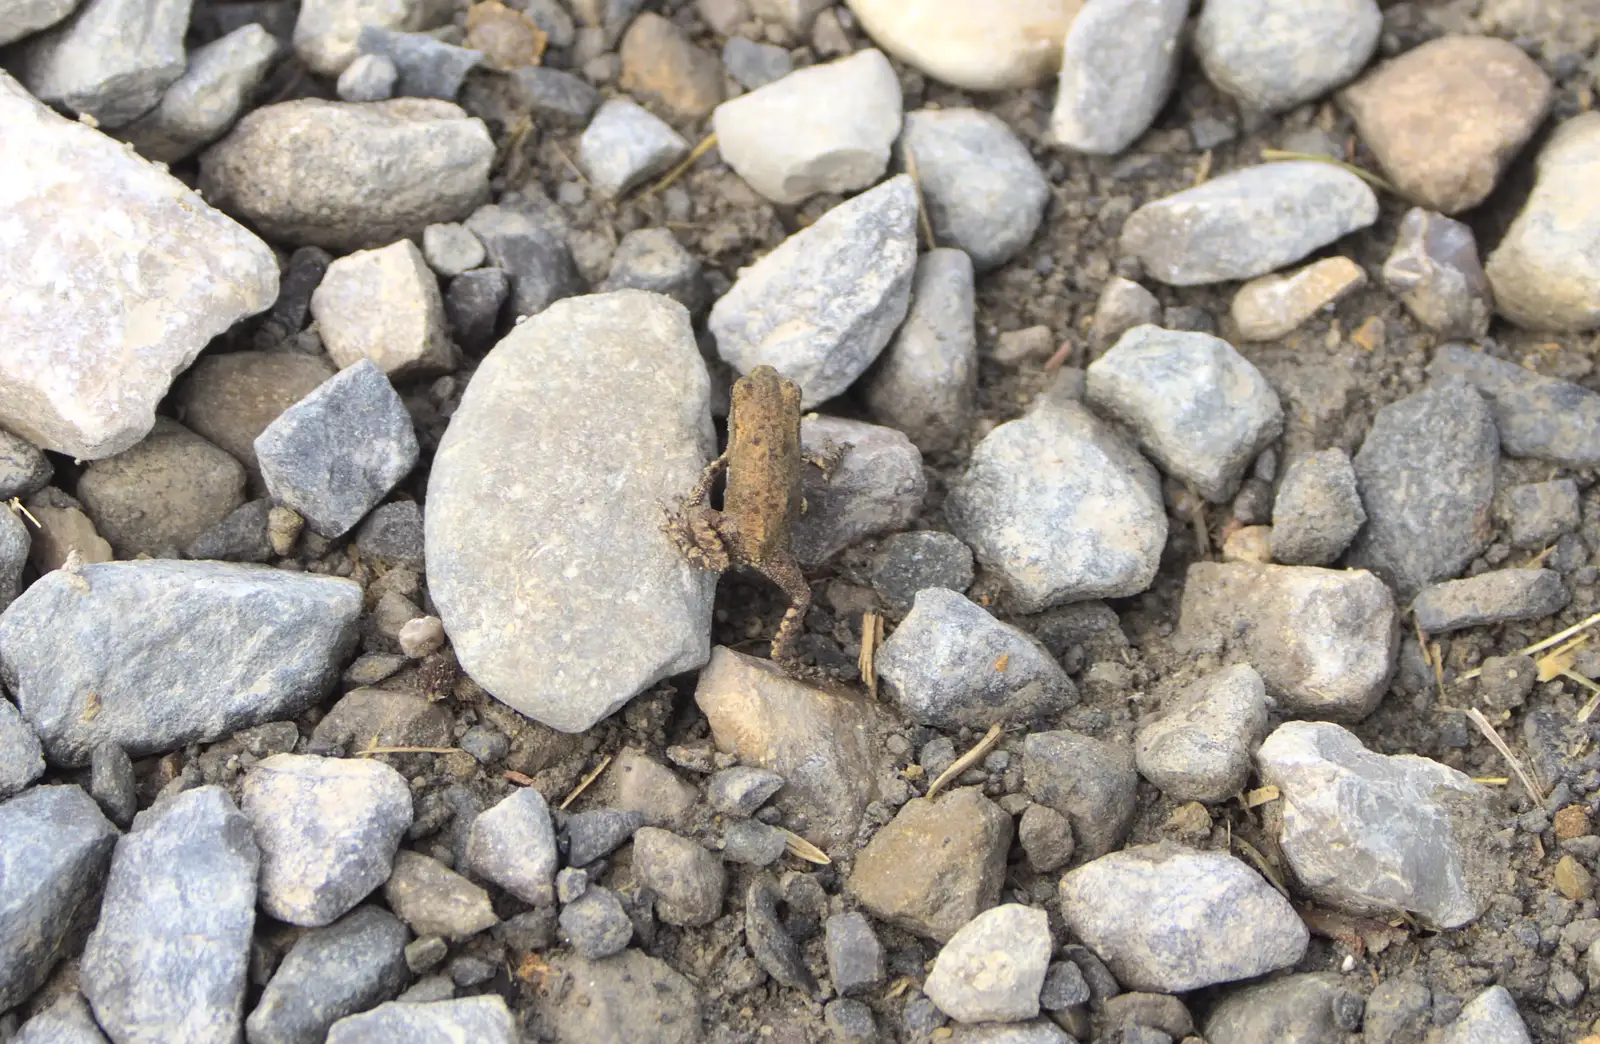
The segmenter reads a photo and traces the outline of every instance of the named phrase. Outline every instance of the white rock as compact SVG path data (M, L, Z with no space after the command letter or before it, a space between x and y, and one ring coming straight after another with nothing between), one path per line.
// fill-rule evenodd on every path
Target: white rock
M1382 13L1376 0L1207 0L1195 29L1194 48L1208 80L1249 107L1270 112L1282 111L1315 98L1353 78L1376 50L1383 25Z
M5 0L0 6L0 45L7 44L53 25L72 13L77 5L77 0Z
M962 1023L1020 1021L1039 1014L1039 998L1053 947L1047 913L1042 909L1011 903L989 909L968 922L943 946L923 987L927 995L940 1009Z
M0 188L0 347L0 424L38 445L84 459L106 457L128 448L153 427L155 407L173 380L213 338L241 318L267 308L278 295L278 266L272 251L256 237L210 207L183 184L96 131L53 114L0 71L0 135L8 160Z
M1065 38L1058 93L1050 124L1054 140L1079 152L1109 155L1119 153L1142 135L1162 108L1176 80L1181 54L1180 37L1189 8L1188 0L1086 0Z
M987 91L1040 85L1056 74L1060 64L1062 41L1082 0L948 0L848 0L848 5L869 36L884 50L936 79L968 90Z
M363 26L369 25L390 30L409 31L420 29L429 11L428 0L303 0L293 34L293 45L297 54L314 73L335 78L358 56L357 39Z
M902 112L900 84L884 54L870 49L834 62L796 71L768 85L719 105L713 113L713 126L722 158L755 190L776 203L797 203L818 192L850 192L872 185L886 171L891 146L900 131Z
M602 105L580 139L577 161L597 193L606 198L616 198L654 175L663 173L689 152L689 143L667 124L636 103L626 99L613 99Z
M311 297L310 309L328 353L342 369L369 358L391 378L442 373L452 368L452 349L446 330L442 296L436 278L414 242L402 240L385 247L354 253L333 261Z

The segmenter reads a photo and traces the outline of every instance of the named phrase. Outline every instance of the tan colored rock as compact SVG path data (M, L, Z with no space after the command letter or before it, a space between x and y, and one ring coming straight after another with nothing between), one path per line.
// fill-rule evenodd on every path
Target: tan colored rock
M1065 33L1081 5L1081 0L945 0L848 0L848 5L868 35L884 50L936 79L956 87L984 91L1042 85L1059 71Z
M1367 283L1367 277L1363 269L1347 257L1337 256L1317 261L1293 273L1266 275L1250 281L1240 287L1232 303L1232 316L1241 339L1253 341L1276 340L1292 332L1326 306L1331 305Z
M1242 527L1234 531L1225 539L1222 549L1222 560L1226 562L1247 562L1261 564L1271 563L1271 526L1257 525Z
M848 889L870 913L909 931L944 943L973 917L998 903L1013 829L1011 818L975 788L962 788L930 799L918 798L906 803L892 821L879 830L857 858Z
M1517 325L1535 330L1576 331L1600 328L1600 191L1600 113L1589 112L1565 121L1555 132L1538 156L1536 184L1523 208L1486 264L1498 311Z
M206 356L193 367L177 393L178 414L188 427L236 457L253 473L258 472L254 441L286 408L296 403L337 372L324 358L302 354L252 351Z
M853 839L866 806L878 797L876 751L882 722L875 706L849 691L820 689L794 680L772 663L716 646L699 679L695 700L709 720L717 749L737 755L743 764L771 770L785 778L785 785L771 803L787 813L802 812L809 824L803 836L825 849Z
M1536 63L1512 42L1492 37L1449 36L1426 43L1379 67L1339 94L1340 104L1353 116L1360 134L1398 190L1415 201L1446 214L1454 214L1480 204L1493 190L1504 168L1538 128L1552 101L1552 84Z
M42 574L61 567L75 550L83 564L109 562L114 560L111 545L99 535L93 523L74 499L54 487L45 487L26 502L27 511L38 525L33 529L29 558L36 570Z
M646 825L679 829L686 827L699 797L698 791L669 768L637 748L627 747L618 753L593 792L597 803L623 811L640 812Z
M468 8L466 23L467 32L466 47L483 52L485 66L507 72L539 62L549 38L529 16L521 11L492 0L485 0Z
M671 118L691 121L703 119L723 98L724 76L720 59L694 45L684 30L658 14L646 11L635 18L620 42L621 87L642 100L657 101Z
M403 239L382 248L359 251L334 260L311 297L310 310L331 357L342 370L368 358L392 378L440 374L452 368L453 354L445 323L443 302L437 279L414 242Z

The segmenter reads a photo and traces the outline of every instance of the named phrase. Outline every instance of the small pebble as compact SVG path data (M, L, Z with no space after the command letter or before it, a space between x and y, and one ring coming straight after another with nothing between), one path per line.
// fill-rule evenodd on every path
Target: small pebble
M1495 303L1490 284L1479 257L1476 239L1470 227L1422 207L1412 207L1402 218L1393 247L1381 270L1386 287L1395 294L1418 321L1446 337L1480 340L1487 332Z
M825 944L829 973L835 992L842 996L868 991L883 983L886 977L885 951L869 920L857 911L831 915L825 924Z
M1544 482L1515 486L1503 491L1510 540L1513 546L1526 549L1538 549L1553 543L1562 536L1578 529L1581 522L1580 494L1573 480L1564 478Z
M444 278L451 278L484 263L486 255L482 242L468 229L457 223L441 223L427 226L423 231L422 252L430 268Z
M1093 738L1068 730L1029 733L1024 742L1024 786L1027 794L1037 802L1055 809L1071 821L1076 841L1075 852L1082 859L1092 860L1117 848L1127 836L1138 810L1135 753L1128 743Z
M689 152L689 144L675 130L634 102L623 99L612 99L601 106L579 140L577 162L596 192L607 199L615 199L646 180L664 172Z
M731 36L723 48L721 55L722 64L732 78L747 90L754 90L782 78L794 70L792 60L786 49L770 45L757 43L739 36Z
M439 935L454 941L465 940L492 927L499 922L486 891L432 858L406 849L401 849L395 855L392 874L384 886L384 897L390 909L418 935Z
M776 828L756 820L742 819L730 822L724 832L724 846L722 854L725 861L748 864L755 866L768 866L782 858L788 850L788 841L784 833Z
M1506 454L1584 467L1600 463L1600 396L1579 385L1538 374L1514 363L1496 359L1468 346L1458 344L1441 346L1427 372L1435 382L1455 376L1468 382L1488 401L1492 409L1501 447Z
M489 68L502 72L508 72L539 62L549 39L531 14L500 3L495 0L483 0L468 7L466 22L466 46L483 54L483 62Z
M454 101L467 74L484 62L482 52L452 45L425 33L398 32L368 24L361 27L357 39L357 46L362 53L385 55L393 61L398 74L395 92L397 96Z
M1366 285L1367 279L1364 269L1346 257L1338 256L1317 261L1295 272L1285 275L1271 274L1254 279L1240 287L1232 302L1232 317L1242 339L1253 341L1271 341L1287 336L1321 311Z
M1358 490L1356 476L1348 456L1342 449L1334 448L1307 455L1293 462L1285 473L1272 507L1271 559L1281 563L1299 565L1330 565L1347 548L1367 518Z
M944 532L926 530L894 534L884 539L871 576L872 586L888 605L902 612L909 610L918 592L933 587L964 593L974 580L973 556L970 549L956 537Z
M463 348L474 353L483 353L497 336L501 311L511 292L512 281L506 270L498 267L485 267L463 273L451 280L444 296L444 307L455 341Z
M634 18L620 41L618 52L621 64L619 86L632 95L659 106L674 119L689 122L703 120L723 99L723 71L717 57L694 44L686 32L670 20L654 12L646 11Z
M586 959L597 960L614 955L626 948L634 932L633 922L614 893L605 888L590 887L575 899L565 904L559 916L559 923L562 934L577 953Z
M1204 677L1163 704L1161 719L1140 728L1135 739L1136 763L1140 773L1174 802L1222 802L1244 790L1252 767L1252 754L1266 734L1268 706L1263 680L1253 668L1242 663Z
M1243 1044L1268 1044L1285 1039L1283 1027L1292 1024L1300 1041L1337 1040L1347 1032L1360 1026L1362 998L1341 983L1336 973L1294 974L1268 982L1245 987L1231 993L1212 1009L1205 1023L1206 1037Z
M1052 949L1048 915L1041 909L1008 903L983 912L955 933L941 950L923 986L925 994L947 1014L964 1023L992 1021L1008 1022L1034 1018L1039 1012L1039 1000Z
M331 359L344 371L364 359L373 361L383 373L395 379L438 374L453 369L454 357L445 327L443 304L436 277L415 244L406 239L379 249L355 252L334 260L312 296L310 310Z
M675 299L692 313L698 314L707 303L708 291L702 274L700 261L666 228L635 229L623 236L611 258L609 271L605 280L594 289L601 293L630 288L664 294Z
M1059 811L1045 804L1031 804L1019 818L1017 830L1018 840L1034 869L1040 873L1047 874L1065 865L1071 858L1075 849L1070 820Z
M1077 151L1097 155L1114 155L1126 149L1148 129L1172 92L1181 60L1180 38L1189 9L1184 0L1090 0L1072 20L1064 41L1059 87L1049 129L1054 140Z
M1160 303L1151 292L1136 282L1113 275L1103 286L1098 297L1092 323L1094 356L1098 358L1127 332L1135 327L1148 324L1159 325L1162 315Z
M893 429L833 416L812 415L801 418L801 453L837 456L830 469L807 468L802 471L801 491L807 507L793 527L792 549L801 566L819 565L862 539L908 526L921 510L928 488L920 454L907 437Z
M759 808L783 786L784 779L775 773L749 766L736 766L713 774L706 784L707 800L715 810L737 817L753 816Z
M723 896L726 888L726 873L717 858L694 841L654 827L644 827L635 832L633 853L635 874L640 883L656 894L656 911L661 920L671 925L696 926L707 924L721 913Z
M568 860L572 866L585 866L606 855L630 839L635 831L645 822L642 813L607 809L599 809L573 815L567 820Z
M1548 569L1501 569L1465 579L1448 581L1426 588L1418 594L1411 607L1418 625L1426 633L1437 634L1465 628L1508 622L1540 619L1560 611L1571 600L1571 594L1564 585L1560 574Z

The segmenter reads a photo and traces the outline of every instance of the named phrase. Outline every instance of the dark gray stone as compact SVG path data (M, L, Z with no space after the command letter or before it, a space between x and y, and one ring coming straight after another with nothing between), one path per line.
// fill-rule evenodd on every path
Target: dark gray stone
M120 828L127 829L131 824L138 810L137 785L131 760L126 752L117 744L108 742L97 745L92 752L90 766L90 792L108 818Z
M11 1044L107 1044L106 1039L95 1020L91 1009L81 993L73 990L23 1024L17 1036L12 1039Z
M709 923L721 913L723 896L726 886L726 873L716 857L694 841L655 827L644 827L635 832L633 854L635 875L639 883L657 894L656 909L661 920L669 924L694 927Z
M759 873L751 881L746 892L744 906L744 922L746 943L758 965L780 984L810 995L817 993L817 983L807 967L799 946L785 928L779 914L779 903L783 899L776 882L769 874Z
M293 250L286 270L281 277L279 294L255 333L254 346L259 351L269 351L305 329L310 317L310 301L333 259L326 250L315 246L304 246ZM240 455L249 448L219 435L215 425L204 423L188 414L205 410L193 400L218 398L217 391L229 391L230 378L241 379L224 368L235 364L247 369L252 364L268 368L268 374L256 379L268 385L285 383L284 364L231 353L223 357L209 356L212 372L206 372L207 360L202 359L191 376L186 401L183 405L185 421L207 438L238 456L250 468L255 468L253 455ZM226 408L218 404L207 403L218 414L217 421L226 421ZM201 396L196 386L203 378L210 386L211 396ZM313 365L305 360L291 365L292 370L313 371ZM319 359L318 373L328 365Z
M0 1011L14 1007L42 985L77 934L93 922L118 834L89 797L77 786L41 786L0 803L0 884Z
M781 830L754 819L736 819L729 822L724 831L722 856L725 861L741 863L762 867L771 865L783 857L788 850L788 839Z
M334 923L302 934L284 957L245 1024L249 1044L321 1044L333 1023L348 1015L364 1011L397 995L408 979L404 954L408 930L391 914L373 905L357 908Z
M801 483L806 509L794 523L792 547L801 566L817 566L861 539L908 526L920 511L928 488L920 453L907 437L894 429L838 417L811 414L801 418L801 452L836 457L827 470L812 466L803 467Z
M1507 711L1523 705L1537 680L1538 670L1533 658L1526 656L1487 657L1481 666L1478 682L1478 695L1483 704L1491 710Z
M600 92L579 77L564 71L544 66L526 66L513 71L507 78L514 103L531 114L537 123L573 128L587 124L603 100Z
M1175 996L1134 991L1121 993L1105 1002L1102 1013L1103 1031L1114 1038L1119 1034L1131 1044L1131 1031L1138 1029L1155 1031L1172 1041L1189 1036L1195 1030L1192 1017L1182 1001Z
M1360 499L1355 471L1347 454L1340 448L1332 448L1304 456L1289 465L1272 506L1271 548L1273 560L1285 564L1321 566L1331 564L1348 546L1368 517Z
M1418 625L1425 633L1436 634L1471 627L1515 621L1536 620L1553 614L1566 606L1572 597L1559 574L1549 569L1503 569L1460 580L1449 581L1426 588L1418 594L1411 607Z
M314 531L333 539L347 533L405 477L416 463L419 449L411 417L385 373L367 358L333 376L274 420L253 443L264 481L271 498L301 514Z
M113 1040L238 1040L243 1025L259 856L249 823L220 786L205 786L164 799L136 817L132 830L117 843L98 923L88 941L81 964L81 987L101 1024Z
M1019 629L1002 622L958 592L932 586L917 593L912 610L876 654L876 667L890 695L913 721L941 729L977 728L1049 718L1077 702L1078 694L1070 679L1042 645Z
M1134 750L1129 746L1063 730L1029 733L1024 742L1024 784L1028 795L1068 817L1073 826L1078 857L1090 861L1116 848L1127 835L1138 809Z
M1164 702L1160 719L1139 728L1135 741L1137 770L1175 802L1221 803L1242 792L1249 778L1254 750L1266 734L1269 706L1261 676L1247 664L1239 664L1208 675Z
M706 784L707 799L713 808L721 812L740 817L753 816L784 784L783 776L754 766L736 766L713 774Z
M272 504L270 500L264 498L249 501L235 509L224 519L198 537L183 549L184 556L191 559L263 563L273 558L273 550L269 536L268 517Z
M529 316L541 312L557 300L584 292L584 286L566 242L559 233L520 211L497 205L477 208L466 220L466 226L483 241L491 264L505 272L510 278L511 288L508 306L513 316Z
M1582 521L1579 489L1572 479L1563 478L1544 482L1515 486L1503 491L1503 513L1506 517L1511 543L1516 547L1528 549L1542 548L1554 542L1560 537L1577 529Z
M1311 100L1350 80L1363 68L1377 48L1384 20L1375 0L1221 0L1205 7L1195 29L1194 46L1208 80L1248 108L1277 113Z
M44 772L45 766L42 746L34 730L9 701L0 695L0 801L21 791Z
M891 534L884 540L871 577L873 588L891 608L902 611L910 608L918 592L932 587L964 593L974 580L973 553L961 540L947 533L929 530Z
M669 229L663 228L634 229L623 237L612 256L609 274L595 289L599 292L633 288L667 295L697 315L706 305L708 290L702 275L700 261L682 245Z
M357 46L363 53L383 55L393 62L398 73L395 94L402 96L454 100L466 75L484 61L482 52L451 45L424 33L397 32L369 24L362 27L357 39Z
M491 928L498 923L487 892L434 859L402 848L395 855L392 872L384 887L385 898L390 908L419 936L439 935L458 942Z
M183 44L193 0L163 0L154 4L135 0L86 0L71 19L24 42L14 68L24 86L41 101L93 117L102 128L122 127L156 106L165 90L183 74L187 62Z
M574 814L567 819L566 828L568 841L567 856L570 866L585 866L608 854L630 839L638 828L644 824L645 818L642 813L612 809L600 809Z
M553 901L552 887L558 862L555 834L543 796L532 786L518 789L478 816L472 823L467 846L467 863L471 872L497 885L532 905L546 905Z
M7 607L20 591L23 571L28 561L32 543L32 538L26 525L18 515L9 509L0 510L0 611Z
M496 337L500 312L511 292L512 280L506 270L498 267L486 267L465 272L451 280L444 296L445 311L456 340L466 350L477 353L485 350Z
M1091 991L1079 966L1068 959L1050 963L1041 989L1040 1006L1047 1011L1060 1011L1074 1006L1087 1004L1091 998Z
M197 741L209 741L253 725L293 717L328 694L354 644L363 594L353 581L226 563L147 560L88 565L78 572L54 571L35 583L0 616L0 677L38 733L51 760L66 766L85 766L98 743L115 741L132 756L164 752Z
M355 536L356 549L367 559L375 559L394 565L401 565L421 573L424 567L424 525L421 507L416 501L404 500L384 504L372 511L358 529Z
M1243 1044L1331 1044L1344 1040L1347 1030L1358 1028L1362 999L1343 985L1335 972L1292 975L1269 982L1245 987L1229 994L1212 1010L1205 1024L1206 1038ZM1340 1014L1353 1009L1358 1016L1355 1026L1341 1025Z
M871 1044L879 1039L872 1010L865 1002L842 997L829 1002L824 1008L824 1022L838 1044Z
M574 900L564 906L558 918L561 932L576 953L587 959L599 960L621 952L631 940L634 930L633 922L614 892L601 887L590 887Z
M885 952L868 919L857 911L831 915L825 924L825 944L829 973L835 992L842 996L867 991L883 983L886 978Z
M1469 226L1423 207L1413 207L1406 213L1399 226L1393 248L1382 269L1383 281L1419 322L1446 337L1480 340L1487 332L1494 307L1492 289L1480 261L1475 236Z
M1072 857L1075 847L1070 820L1058 810L1042 804L1030 804L1019 818L1017 832L1018 840L1034 869L1041 873L1048 873L1065 865Z
M43 452L26 439L0 429L0 501L8 501L13 498L26 498L49 483L53 475L53 466Z
M536 908L508 919L496 926L493 931L494 937L509 949L518 954L546 950L555 945L558 920L556 908L552 906Z
M753 90L779 79L793 71L793 64L789 51L773 45L757 43L739 36L729 37L722 50L721 59L728 75L747 90Z
M1489 544L1492 534L1492 510L1499 450L1496 425L1488 404L1467 384L1448 380L1380 409L1353 464L1368 520L1349 550L1348 563L1372 570L1393 587L1402 601L1411 599L1424 586L1454 577Z
M398 1041L423 1042L471 1041L475 1044L517 1044L520 1040L515 1021L503 998L495 993L479 996L423 1003L387 1002L368 1012L348 1016L335 1023L327 1035L326 1044L394 1044Z
M1600 464L1600 395L1567 381L1547 377L1510 362L1494 358L1464 345L1445 345L1437 351L1427 373L1436 381L1455 376L1473 385L1492 407L1501 447L1508 455L1546 460L1575 467L1590 467Z
M1364 1044L1420 1044L1431 1022L1432 992L1428 987L1414 980L1389 978L1377 985L1366 999L1362 1030Z

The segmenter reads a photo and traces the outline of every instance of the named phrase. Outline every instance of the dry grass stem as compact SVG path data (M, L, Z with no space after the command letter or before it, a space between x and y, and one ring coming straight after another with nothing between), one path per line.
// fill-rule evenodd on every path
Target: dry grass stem
M455 753L461 748L455 748L411 746L376 746L357 751L357 756L369 756L391 754L423 753L436 754L450 754Z
M1542 804L1545 796L1542 790L1532 779L1519 760L1481 711L1476 708L1466 710L1467 716L1497 750L1505 760L1515 776L1528 792L1536 804Z
M1573 625L1532 645L1518 651L1512 655L1530 656L1556 645L1600 622L1600 613L1596 613ZM1481 673L1481 668L1475 668L1460 676L1460 680L1468 680L1478 677Z
M875 610L868 610L863 614L861 647L858 657L858 667L871 697L876 700L878 687L875 667L875 650L882 644L884 637L884 621L882 615Z
M1374 187L1391 195L1400 196L1399 191L1387 180L1360 167L1350 163L1320 154L1297 152L1267 148L1261 150L1261 158L1267 162L1288 161L1308 161L1325 163L1343 169L1367 182Z
M934 798L942 788L980 760L997 745L1003 734L1003 729L997 724L992 726L986 734L974 747L951 764L930 786L925 795L928 799Z
M1269 882L1286 899L1290 898L1289 891L1278 870L1265 856L1244 838L1234 835L1231 839Z
M1244 795L1243 804L1246 809L1251 809L1278 799L1281 795L1280 789L1273 785L1268 785L1249 791Z
M639 194L637 199L642 200L657 194L669 187L685 174L698 160L717 144L717 135L713 133L708 135L697 144L683 160L658 181Z
M615 755L607 754L596 767L581 779L577 785L562 801L558 806L558 810L564 810L594 782L610 764Z
M937 249L937 244L929 216L914 154L908 146L903 151L906 173L912 178L918 206L918 219L919 227L929 250Z

